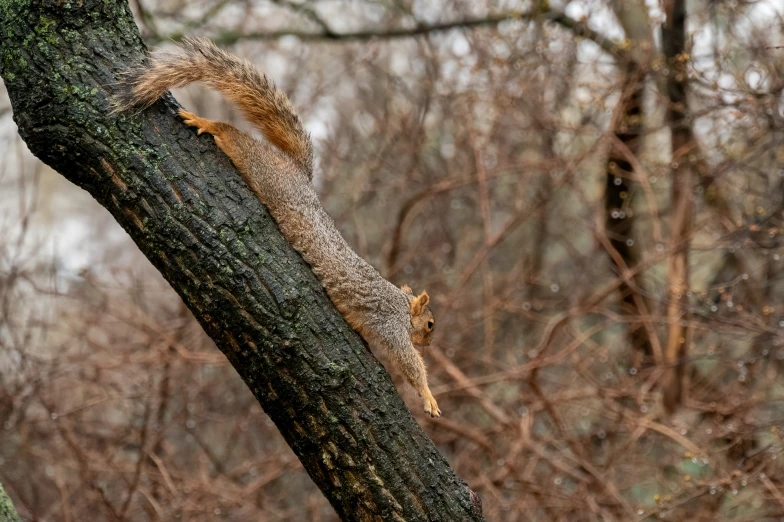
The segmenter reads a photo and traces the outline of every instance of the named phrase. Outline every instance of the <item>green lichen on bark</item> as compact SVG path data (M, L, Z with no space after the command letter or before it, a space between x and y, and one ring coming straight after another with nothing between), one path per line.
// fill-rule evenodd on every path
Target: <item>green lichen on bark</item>
M12 502L5 492L1 483L0 485L0 522L21 522L21 519L16 511Z
M276 224L207 135L198 137L176 117L176 104L169 96L140 114L110 115L113 96L118 95L118 75L144 58L144 46L124 0L84 0L69 2L11 0L0 3L0 73L6 84L20 134L34 154L104 205L178 293L245 382L343 520L482 520L478 499L456 475L407 410L386 372L335 309L308 266L281 236Z

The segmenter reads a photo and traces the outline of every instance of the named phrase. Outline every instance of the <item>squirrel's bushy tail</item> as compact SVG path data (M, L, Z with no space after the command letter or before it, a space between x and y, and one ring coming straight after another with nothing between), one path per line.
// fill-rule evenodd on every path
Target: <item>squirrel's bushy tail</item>
M313 153L311 141L288 97L274 86L274 82L247 61L238 58L222 50L209 40L200 38L185 38L181 45L172 50L156 50L151 55L149 61L130 73L126 82L130 88L126 98L120 105L120 110L135 106L148 107L169 89L200 81L218 91L238 105L248 120L258 128L269 141L291 157L303 167L308 175L312 175Z

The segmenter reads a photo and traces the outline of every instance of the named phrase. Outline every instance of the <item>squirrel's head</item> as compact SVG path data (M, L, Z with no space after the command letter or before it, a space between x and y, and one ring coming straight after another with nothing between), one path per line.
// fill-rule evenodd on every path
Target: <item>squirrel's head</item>
M424 290L419 296L415 296L410 287L403 285L400 289L407 295L409 302L409 312L411 324L410 334L412 343L417 346L429 346L430 344L434 327L434 317L428 306L430 298Z

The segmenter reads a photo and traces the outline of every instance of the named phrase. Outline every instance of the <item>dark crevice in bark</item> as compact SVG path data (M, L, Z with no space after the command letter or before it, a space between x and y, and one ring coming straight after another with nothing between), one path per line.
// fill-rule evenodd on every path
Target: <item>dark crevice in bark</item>
M34 154L105 206L182 298L243 379L343 520L483 520L476 497L451 469L406 408L385 370L334 308L308 266L284 240L271 218L208 136L198 137L175 116L176 104L169 96L141 114L110 116L109 111L119 73L141 60L145 49L126 3L121 0L69 2L10 0L0 5L0 73L5 81L20 134Z

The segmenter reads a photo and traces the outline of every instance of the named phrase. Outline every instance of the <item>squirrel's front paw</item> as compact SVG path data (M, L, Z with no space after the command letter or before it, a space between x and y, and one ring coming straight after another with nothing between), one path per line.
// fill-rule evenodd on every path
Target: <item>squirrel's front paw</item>
M436 418L440 417L441 413L436 401L432 395L428 393L424 400L424 411L429 414L433 417Z

